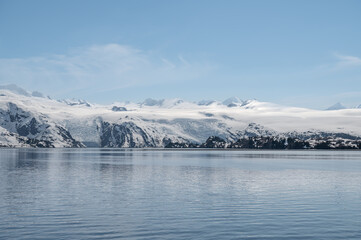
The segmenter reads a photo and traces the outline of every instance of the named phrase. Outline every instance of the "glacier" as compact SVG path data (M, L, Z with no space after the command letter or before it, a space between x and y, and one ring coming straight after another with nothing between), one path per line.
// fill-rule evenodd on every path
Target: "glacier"
M236 142L243 138L273 137L278 139L292 137L299 139L311 139L315 140L323 138L358 140L361 136L361 108L331 110L327 111L285 106L254 100L242 100L236 97L230 98L222 102L211 100L196 102L191 102L180 99L164 99L160 100L148 99L141 103L121 102L105 105L90 103L84 100L54 100L38 92L30 93L14 85L6 87L0 87L0 146L5 147L102 147L133 148L162 148L176 143L180 146L203 146L209 138L213 136L212 141L217 137L226 143Z

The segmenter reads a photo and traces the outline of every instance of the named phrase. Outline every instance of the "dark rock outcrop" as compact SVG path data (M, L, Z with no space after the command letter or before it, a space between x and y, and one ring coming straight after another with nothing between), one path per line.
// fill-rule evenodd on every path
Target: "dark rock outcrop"
M206 140L207 141L199 146L202 148L225 148L226 146L226 141L223 139L219 137L215 136L211 136Z
M128 110L124 107L114 106L112 107L112 111L117 112L127 111Z
M132 147L130 148L137 147L155 147L156 145L154 139L150 136L141 128L132 122L124 122L119 124L104 122L102 121L100 131L100 139L101 147Z

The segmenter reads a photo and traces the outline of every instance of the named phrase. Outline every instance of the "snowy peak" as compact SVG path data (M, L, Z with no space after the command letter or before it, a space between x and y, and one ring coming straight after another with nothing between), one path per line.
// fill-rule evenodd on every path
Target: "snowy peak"
M346 107L339 102L335 104L326 109L327 110L337 110L346 109Z
M29 92L18 86L14 84L10 84L6 85L0 85L0 90L6 90L12 92L12 93L20 95L29 97L31 96L35 97L39 97L43 98L44 96L43 94L38 91Z
M141 104L140 102L140 106L156 107L171 108L181 104L185 102L181 99L176 98L174 99L162 99L158 100L150 98L146 98Z
M254 100L241 100L240 98L236 97L231 97L221 102L214 100L202 100L197 103L197 105L202 106L209 106L214 105L214 106L218 105L222 107L224 106L231 107L243 107L247 105L252 102L257 102Z
M227 106L229 107L233 107L238 105L242 105L243 103L243 101L237 97L233 97L229 98L223 101L222 104Z
M264 136L262 137L275 136L279 134L277 132L273 130L256 123L251 123L241 132L243 136L252 137L256 137Z
M33 97L37 97L44 98L44 96L41 92L37 91L33 91L32 94Z
M60 100L58 101L66 104L70 106L82 106L91 107L91 104L84 100L78 99L63 99L65 100Z
M13 93L25 96L31 96L31 94L27 91L21 88L14 84L11 84L7 85L2 85L1 84L0 89L7 90Z
M217 101L213 100L200 100L197 104L197 105L202 106L209 106L213 104L217 104Z
M163 104L164 100L165 99L158 100L150 98L148 98L144 100L141 104L143 106L161 106Z

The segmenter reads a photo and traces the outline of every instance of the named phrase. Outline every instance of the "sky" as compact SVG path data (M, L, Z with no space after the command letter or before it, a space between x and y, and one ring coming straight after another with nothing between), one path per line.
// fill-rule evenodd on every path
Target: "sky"
M58 99L67 98L79 98L98 103L109 103L128 100L138 102L148 98L180 98L191 101L206 99L222 100L234 96L244 99L254 99L286 105L323 109L339 101L350 108L361 104L361 1L344 0L260 1L220 1L203 0L191 1L140 1L95 1L89 0L66 1L37 1L0 0L0 84L15 84L30 91L37 90Z

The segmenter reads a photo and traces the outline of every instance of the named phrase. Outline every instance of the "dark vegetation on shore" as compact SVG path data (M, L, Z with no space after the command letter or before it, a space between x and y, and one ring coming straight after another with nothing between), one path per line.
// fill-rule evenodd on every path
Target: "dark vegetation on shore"
M236 140L238 141L228 142L220 137L214 136L210 136L205 142L201 144L193 143L185 143L169 142L164 148L215 148L238 149L305 149L361 149L361 140L337 139L327 138L309 139L303 140L298 138L284 137L247 137Z

